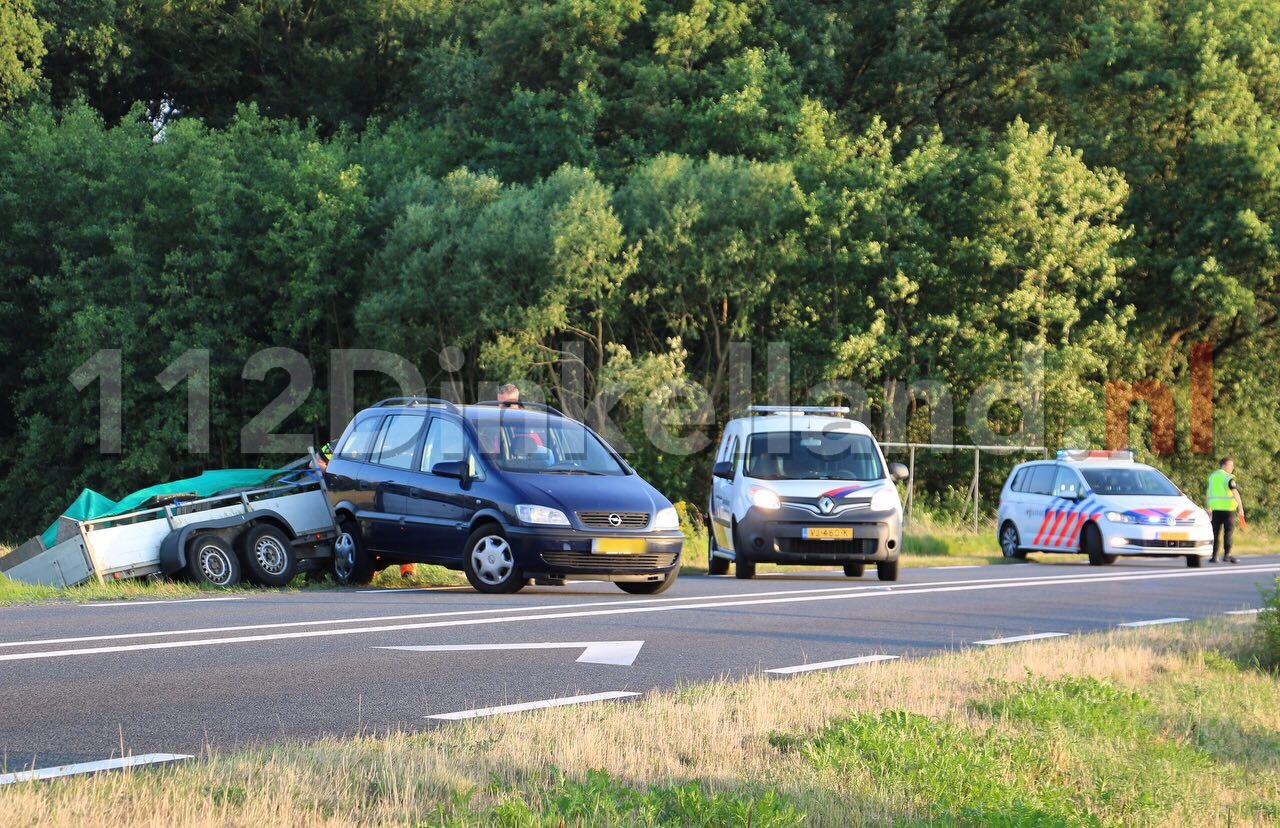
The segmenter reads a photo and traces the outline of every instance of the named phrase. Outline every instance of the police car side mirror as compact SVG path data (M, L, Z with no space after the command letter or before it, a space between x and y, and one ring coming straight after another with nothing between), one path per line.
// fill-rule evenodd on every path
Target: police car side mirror
M734 479L734 464L730 461L721 461L714 464L712 470L712 476L730 481Z
M904 464L898 463L891 463L889 466L890 476L895 481L899 481L906 480L910 474L909 469Z

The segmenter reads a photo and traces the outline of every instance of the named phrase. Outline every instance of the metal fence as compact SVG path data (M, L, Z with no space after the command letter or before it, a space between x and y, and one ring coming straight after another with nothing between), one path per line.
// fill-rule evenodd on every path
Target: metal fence
M916 450L967 451L974 451L973 473L969 493L972 504L972 525L975 532L979 531L980 503L980 494L979 481L981 469L981 455L984 450L1003 454L1015 453L1047 455L1048 449L1043 446L1025 446L1021 447L914 443L885 442L880 445L887 451L896 449L909 451L907 493L904 519L909 523L912 518L915 488Z

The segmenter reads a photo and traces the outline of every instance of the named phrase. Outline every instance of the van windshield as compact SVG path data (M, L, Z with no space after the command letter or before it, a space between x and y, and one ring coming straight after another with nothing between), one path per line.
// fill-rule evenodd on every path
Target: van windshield
M834 432L807 431L803 432L769 432L750 435L746 444L745 475L752 478L776 480L789 479L880 480L884 477L883 466L874 442L869 436L844 431Z
M625 475L627 471L600 439L579 422L533 416L472 420L477 432L479 450L496 468L514 472L546 474Z
M1155 469L1145 468L1109 468L1081 470L1084 478L1095 494L1108 495L1179 496L1182 492L1164 475Z

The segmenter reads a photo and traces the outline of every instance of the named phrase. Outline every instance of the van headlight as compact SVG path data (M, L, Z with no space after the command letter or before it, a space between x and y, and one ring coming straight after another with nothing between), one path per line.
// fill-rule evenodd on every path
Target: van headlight
M751 501L754 506L763 510L773 511L780 508L781 504L780 500L777 494L771 490L765 487L753 486L749 491L749 496Z
M1130 524L1136 522L1133 516L1127 514L1114 511L1110 511L1105 514L1106 520L1116 523L1121 523Z
M872 496L868 507L873 511L885 511L893 509L898 506L898 500L896 490L891 487L886 486Z
M653 529L659 531L679 529L679 517L674 507L667 507L658 511L654 518L653 525Z
M521 504L516 507L518 518L522 523L536 525L571 526L567 516L560 510L544 506L528 504Z

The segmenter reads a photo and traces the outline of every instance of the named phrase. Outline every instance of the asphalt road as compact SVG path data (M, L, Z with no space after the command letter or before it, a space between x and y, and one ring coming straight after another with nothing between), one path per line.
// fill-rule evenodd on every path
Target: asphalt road
M93 761L130 754L199 754L207 746L221 750L289 739L434 727L479 709L604 693L639 694L693 680L741 676L879 655L908 656L1008 637L1103 630L1126 623L1202 618L1259 607L1259 589L1280 575L1280 556L1251 556L1239 564L1188 569L1179 561L1125 559L1104 569L1065 559L1045 563L904 570L894 584L818 571L778 574L744 582L730 577L686 577L655 599L627 595L606 582L528 588L513 596L486 596L464 589L267 593L192 600L0 608L0 752L6 772Z

